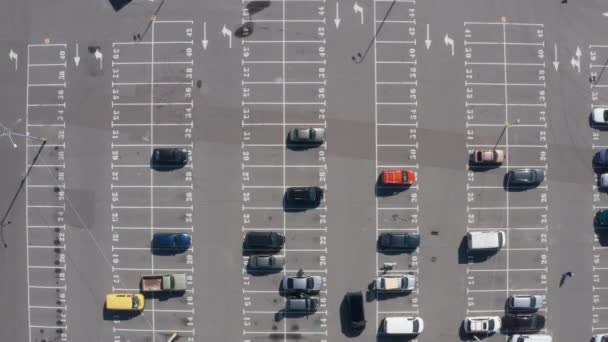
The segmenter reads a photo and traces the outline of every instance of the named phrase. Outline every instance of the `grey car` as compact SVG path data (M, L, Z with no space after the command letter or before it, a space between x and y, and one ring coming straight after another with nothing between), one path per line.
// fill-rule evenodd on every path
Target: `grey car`
M316 311L319 305L319 299L315 297L310 297L306 298L288 298L286 302L285 310L293 312L312 312Z
M546 295L513 295L508 298L507 302L510 309L515 310L535 310L539 309L543 307L546 299Z
M283 291L293 293L299 293L312 294L320 292L322 285L322 278L319 276L287 276L283 278L282 283L282 287Z
M325 128L292 128L289 133L289 140L294 143L307 144L322 144L325 139Z
M543 169L524 168L519 169L512 169L509 173L509 184L514 185L537 185L541 183L544 179L545 175Z
M283 268L285 264L285 257L281 255L255 255L249 257L248 264L249 269L265 270L279 270Z

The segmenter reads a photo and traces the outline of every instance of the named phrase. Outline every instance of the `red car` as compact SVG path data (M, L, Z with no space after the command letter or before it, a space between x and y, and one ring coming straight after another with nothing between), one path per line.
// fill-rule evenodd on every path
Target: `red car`
M415 183L416 179L416 175L413 171L409 170L402 169L400 170L386 170L382 171L381 177L383 185L411 185Z

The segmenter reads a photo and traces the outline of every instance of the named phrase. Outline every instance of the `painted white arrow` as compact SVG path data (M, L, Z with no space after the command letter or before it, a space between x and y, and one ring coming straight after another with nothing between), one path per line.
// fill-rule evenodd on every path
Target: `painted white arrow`
M208 46L207 33L206 22L203 23L204 28L202 44L204 50L206 50L207 46Z
M360 7L356 1L353 7L355 13L360 13L361 19L361 24L364 24L364 19L363 8L361 6Z
M79 54L78 43L76 43L76 49L75 47L76 55L74 58L75 65L78 67L80 60Z
M233 47L232 46L232 31L230 30L224 25L221 31L224 37L228 37L229 41L229 48Z
M98 60L100 65L100 69L102 69L103 61L103 56L98 47L98 50L97 48L94 54L94 57Z
M15 62L15 70L19 69L18 68L18 54L11 49L10 48L9 55L8 53L9 57L10 60Z
M571 66L576 69L580 74L580 58L582 54L580 47L577 46L577 50L576 51L575 56L572 57L571 62Z
M341 20L341 18L339 16L339 2L336 2L336 16L334 20L337 29L339 27Z
M454 55L454 40L447 35L449 34L446 34L444 38L444 42L446 46L451 46L451 53L453 57Z
M556 71L558 70L559 64L560 62L558 60L558 50L556 42L554 45L554 59L553 64Z
M430 31L429 24L427 24L426 27L426 38L425 42L427 50L430 49L431 44L430 35Z

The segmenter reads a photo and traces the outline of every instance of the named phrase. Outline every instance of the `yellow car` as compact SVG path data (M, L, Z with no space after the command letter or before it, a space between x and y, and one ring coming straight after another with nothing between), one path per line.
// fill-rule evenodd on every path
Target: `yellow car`
M142 311L144 308L144 294L112 293L106 295L106 308L109 310L117 310L121 311L125 310L132 311Z

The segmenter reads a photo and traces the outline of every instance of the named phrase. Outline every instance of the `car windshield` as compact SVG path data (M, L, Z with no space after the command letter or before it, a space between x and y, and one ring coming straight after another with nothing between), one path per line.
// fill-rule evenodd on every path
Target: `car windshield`
M494 330L495 326L494 320L489 320L487 323L487 330Z
M534 297L530 297L530 307L535 307L536 305L536 298Z
M531 171L529 170L519 170L514 173L514 179L518 180L519 181L525 181L525 182L529 181L532 177Z
M132 298L132 302L133 308L137 309L138 308L140 304L139 302L139 298L137 296L133 296Z
M314 288L314 280L313 278L309 278L307 279L306 280L306 287L309 288Z
M311 128L309 131L310 138L313 139L316 137L316 132L315 130Z
M287 285L288 288L293 288L293 284L294 282L293 278L288 278Z
M607 121L608 123L608 110L604 110L603 114L604 120L605 121Z
M407 288L408 286L408 279L407 277L403 277L402 280L402 286L403 288Z
M272 266L273 265L277 264L276 263L275 259L271 256L272 257L267 257L267 264Z
M413 331L415 332L419 331L419 322L418 320L414 320L413 323Z
M482 151L478 151L477 154L477 158L478 160L482 160L483 158L483 153Z

